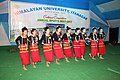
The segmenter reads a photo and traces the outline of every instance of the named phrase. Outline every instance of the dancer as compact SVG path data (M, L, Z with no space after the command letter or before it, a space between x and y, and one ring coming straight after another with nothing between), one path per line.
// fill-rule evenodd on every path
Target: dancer
M19 48L20 58L22 62L22 66L23 70L27 70L26 65L30 64L30 58L28 52L28 40L29 42L28 38L27 33L28 35L28 30L25 26L23 29L22 27L22 35L18 36L16 40L15 40L18 47Z
M86 29L83 27L82 29L81 27L80 40L80 50L81 56L81 60L85 61L84 56L86 52L85 53L86 47L85 48L86 41L88 38L86 33Z
M52 37L50 35L50 31L49 27L45 27L47 28L43 28L45 29L45 33L43 34L41 39L43 46L44 56L46 60L46 66L49 67L50 62L53 62L54 60L54 58L52 50Z
M31 32L31 34L33 35L29 36L30 44L30 51L32 60L32 64L33 68L36 68L35 64L36 62L40 62L41 60L39 50L38 44L39 42L39 38L37 34L37 30L36 29L32 29Z
M63 42L63 49L66 60L66 62L69 62L69 59L67 59L72 57L72 50L70 46L71 34L70 35L71 31L71 28L67 26L67 28L66 32L63 36L62 38Z
M99 53L98 52L97 42L98 40L97 35L96 31L97 32L96 28L93 28L92 30L92 34L91 32L89 36L91 43L90 47L91 53L92 54L90 54L93 60L96 60L95 56Z
M54 53L56 57L56 64L61 64L57 61L59 61L59 59L64 58L64 55L62 50L62 46L61 42L62 44L61 40L62 36L61 38L61 27L59 27L61 26L57 27L55 32L53 34L52 39L53 37L54 47Z
M99 55L100 59L104 59L103 56L106 52L106 49L104 43L104 39L105 35L102 28L100 27L98 30L98 47L99 53L100 57Z
M74 32L72 36L73 43L74 53L75 61L78 62L78 59L76 58L81 58L80 47L79 43L80 37L79 32L80 34L80 28L76 28L75 30L75 34Z

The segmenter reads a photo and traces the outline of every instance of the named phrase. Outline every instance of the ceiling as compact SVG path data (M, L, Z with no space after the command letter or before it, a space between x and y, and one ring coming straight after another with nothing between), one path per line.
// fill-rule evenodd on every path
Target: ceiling
M120 27L120 0L91 0L98 8L102 13L111 27Z

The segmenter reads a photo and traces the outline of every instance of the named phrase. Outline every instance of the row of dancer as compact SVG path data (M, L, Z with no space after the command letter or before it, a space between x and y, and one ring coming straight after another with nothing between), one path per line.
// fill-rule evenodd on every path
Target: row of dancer
M81 60L85 60L84 57L86 49L86 40L90 40L91 42L90 47L91 53L90 51L90 56L91 56L93 60L95 60L95 56L98 54L100 55L100 59L105 59L102 57L105 53L105 47L103 39L104 38L104 34L102 28L99 28L99 32L98 34L96 33L97 29L95 28L93 28L93 29L89 36L87 36L85 28L76 28L75 33L71 34L71 28L69 27L67 27L66 31L67 32L62 35L61 34L61 26L57 27L55 32L51 35L50 36L50 31L49 27L45 27L44 30L45 31L42 36L40 40L39 40L39 36L37 35L37 31L36 29L32 29L31 32L31 36L28 37L27 35L28 33L28 29L26 27L22 28L22 35L18 36L16 40L17 45L18 45L20 56L22 62L22 66L24 70L27 70L26 65L30 64L30 58L32 58L32 64L33 68L36 68L35 63L41 61L40 53L38 45L40 42L41 40L42 46L43 44L43 49L44 55L46 62L46 66L49 67L50 62L53 62L54 60L54 54L56 58L56 64L60 64L59 61L60 59L65 58L66 62L69 62L69 58L73 57L74 56L76 62L78 62L78 58L81 58ZM30 44L30 55L28 49L28 48L28 44ZM71 46L73 47L73 52L71 47Z

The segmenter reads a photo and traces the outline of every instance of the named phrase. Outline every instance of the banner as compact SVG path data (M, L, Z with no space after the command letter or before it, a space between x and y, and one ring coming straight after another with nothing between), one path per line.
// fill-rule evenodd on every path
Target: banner
M21 31L20 31L22 27L26 26L30 31L31 28L35 28L39 30L40 31L42 31L42 28L46 27L49 23L49 25L56 24L61 25L61 24L65 26L69 26L74 29L74 28L79 27L84 27L89 28L90 22L89 11L87 10L76 9L63 7L47 5L37 4L29 3L17 2L11 1L11 5L10 18L11 19L10 23L11 27L10 26L11 36L11 41L15 41L13 40L19 35ZM63 27L62 25L61 27Z

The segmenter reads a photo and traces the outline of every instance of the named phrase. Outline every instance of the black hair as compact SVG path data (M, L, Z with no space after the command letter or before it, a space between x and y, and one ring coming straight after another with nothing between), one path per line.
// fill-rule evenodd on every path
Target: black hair
M58 26L56 29L56 31L60 28L62 27Z
M97 28L93 27L92 30L93 31Z
M79 29L80 31L80 28L76 28L75 31L76 33Z
M99 31L103 28L99 27L98 30Z
M46 32L48 28L49 30L49 27L45 27L44 29Z
M33 28L31 31L31 35L32 33L33 32L37 29Z
M25 27L23 27L22 30L23 33L25 30L29 30Z
M82 33L85 28L83 27L82 27L81 30Z
M71 29L71 28L67 26L65 27L67 28L66 32L69 32L67 31Z

